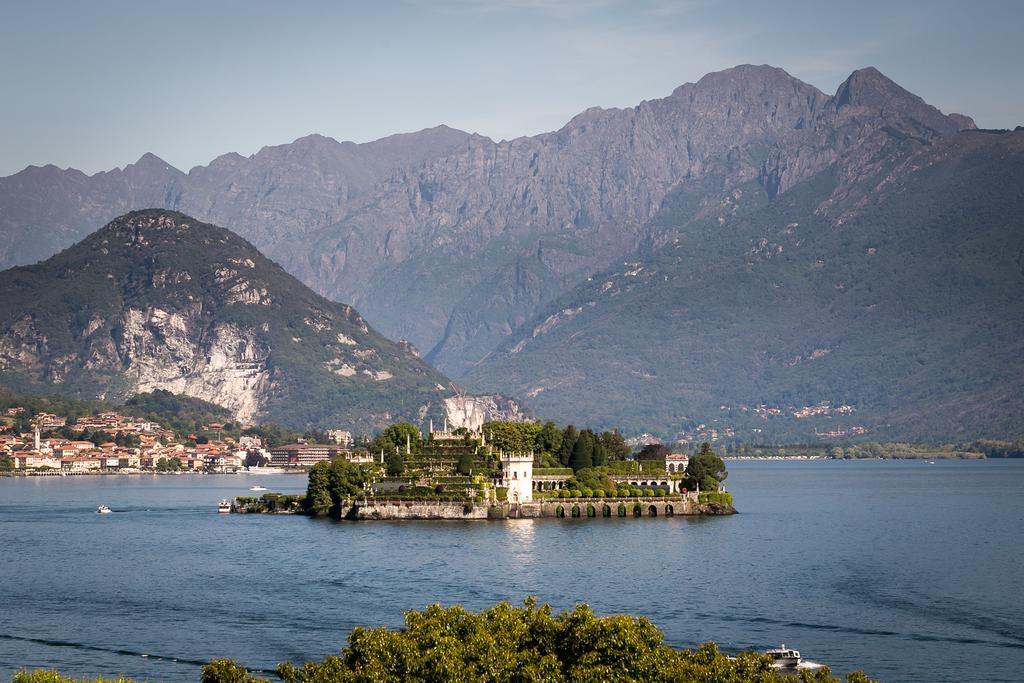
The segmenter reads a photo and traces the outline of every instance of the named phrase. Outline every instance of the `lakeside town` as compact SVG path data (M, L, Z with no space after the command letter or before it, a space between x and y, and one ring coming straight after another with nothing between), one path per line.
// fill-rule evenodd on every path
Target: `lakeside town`
M223 435L225 424L215 422L202 425L200 432L181 436L157 422L111 411L70 419L65 416L42 412L31 415L29 431L18 431L9 424L0 424L0 472L36 476L116 473L121 474L150 472L171 473L235 473L251 469L293 471L342 454L359 459L359 453L353 457L351 432L334 430L325 433L335 443L325 444L297 443L268 447L260 436ZM4 409L3 418L17 418L24 415L25 408L16 406Z

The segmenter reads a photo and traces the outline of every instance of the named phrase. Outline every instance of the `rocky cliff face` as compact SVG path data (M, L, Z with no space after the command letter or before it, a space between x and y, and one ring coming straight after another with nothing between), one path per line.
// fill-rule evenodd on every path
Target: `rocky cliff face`
M685 197L675 208L691 215L735 202L735 190L756 181L773 198L826 171L838 181L817 208L837 223L847 219L869 199L864 178L887 176L919 150L974 124L962 115L946 116L871 68L854 72L832 97L772 66L739 66L679 87L670 96L625 109L589 109L553 133L499 142L442 127L359 146L313 135L248 157L225 155L184 175L149 155L127 169L90 177L53 168L31 169L0 181L0 263L23 263L57 250L101 222L133 207L165 206L220 223L244 235L321 294L356 304L390 337L410 339L436 365L457 376L469 370L549 302L584 279L637 250L659 248L675 240L674 226L656 222L667 199Z
M461 394L444 399L445 412L449 426L453 429L464 428L471 430L479 430L484 423L491 421L506 421L517 422L529 419L528 415L516 401L507 397L498 395L469 396Z
M647 244L664 245L674 234L653 222L669 196L691 192L691 214L734 200L735 189L755 180L772 198L827 170L839 180L829 196L821 198L821 209L838 222L864 202L862 179L885 174L898 162L962 126L870 68L854 73L831 97L775 68L745 66L706 76L697 83L681 86L671 96L626 109L588 109L555 133L498 143L474 135L461 149L388 179L359 211L316 233L324 252L317 264L285 261L321 289L355 301L388 331L410 338L427 350L426 358L459 377L559 292ZM422 286L444 273L445 286Z
M254 247L230 232L172 211L147 210L123 216L68 250L37 265L0 272L0 382L21 390L53 390L118 400L135 393L164 389L223 405L241 421L269 420L295 426L344 427L367 431L398 419L420 420L429 415L440 416L452 387L446 378L418 358L410 345L394 344L372 329L352 307L324 300L261 255Z

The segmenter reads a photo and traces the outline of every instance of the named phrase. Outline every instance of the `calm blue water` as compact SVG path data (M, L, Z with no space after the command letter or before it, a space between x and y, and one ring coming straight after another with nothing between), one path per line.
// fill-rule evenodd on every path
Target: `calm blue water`
M729 482L742 514L725 519L519 520L504 522L340 523L296 517L217 515L216 500L246 493L254 478L243 476L0 479L0 682L20 667L53 666L73 675L124 674L153 681L195 681L202 661L227 655L251 667L269 669L282 659L302 661L336 652L354 625L400 625L403 610L439 601L477 608L534 594L561 609L586 600L600 613L626 612L651 616L673 644L687 647L712 639L728 650L790 645L841 673L859 666L885 681L1019 681L1024 675L1024 461L951 462L733 462ZM272 490L303 490L304 478L279 475L259 479ZM100 517L93 510L106 502L116 513Z

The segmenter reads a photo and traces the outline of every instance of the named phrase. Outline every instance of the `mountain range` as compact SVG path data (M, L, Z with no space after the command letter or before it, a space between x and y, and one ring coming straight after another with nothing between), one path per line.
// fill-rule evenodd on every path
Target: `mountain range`
M857 70L830 96L775 67L744 65L681 86L667 97L623 109L588 109L555 132L500 142L443 127L357 145L314 135L246 157L230 154L183 174L150 154L123 169L91 176L47 166L0 179L0 265L23 264L51 255L128 209L155 206L178 210L236 231L321 295L354 305L387 336L412 341L436 367L472 390L511 391L527 398L540 415L589 424L679 434L737 431L741 438L813 438L817 433L870 433L895 438L1021 435L1020 399L1024 230L1022 131L979 131L968 116L942 113L872 68Z

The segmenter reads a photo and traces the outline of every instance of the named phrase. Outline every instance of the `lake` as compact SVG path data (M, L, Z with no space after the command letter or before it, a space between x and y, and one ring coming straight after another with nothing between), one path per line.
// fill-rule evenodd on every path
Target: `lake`
M650 616L673 645L690 647L714 639L726 651L767 648L784 643L840 673L859 667L885 681L1020 681L1024 669L1024 461L730 462L728 484L741 515L702 519L512 520L501 522L338 522L300 517L216 514L217 500L245 494L255 482L282 492L304 491L305 477L291 475L155 476L0 478L0 682L21 667L54 667L73 675L120 674L153 681L197 681L201 663L223 655L255 669L271 669L283 658L299 662L337 652L354 625L401 625L403 611L436 602L477 608L534 595L562 610L584 600L599 614L626 613ZM102 502L115 514L94 514Z

